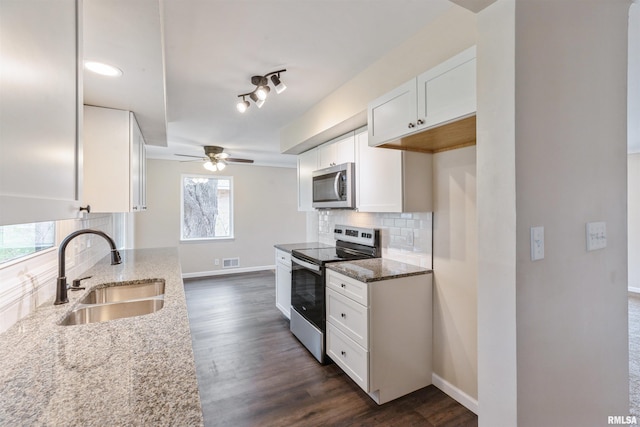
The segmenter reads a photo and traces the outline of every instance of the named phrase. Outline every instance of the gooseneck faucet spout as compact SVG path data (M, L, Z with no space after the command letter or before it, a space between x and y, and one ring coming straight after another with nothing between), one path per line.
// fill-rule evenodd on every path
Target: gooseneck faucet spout
M74 238L83 234L95 234L104 238L109 243L111 250L111 266L122 263L120 255L112 238L102 231L89 229L82 229L69 234L61 243L59 249L59 272L57 280L56 298L54 304L56 305L68 303L67 290L67 282L65 274L65 253L68 243Z

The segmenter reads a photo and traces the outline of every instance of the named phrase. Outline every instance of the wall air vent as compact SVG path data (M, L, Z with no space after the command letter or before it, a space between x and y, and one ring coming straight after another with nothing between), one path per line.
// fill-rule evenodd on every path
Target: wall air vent
M237 257L235 258L223 258L223 264L222 268L234 268L239 267L239 258Z

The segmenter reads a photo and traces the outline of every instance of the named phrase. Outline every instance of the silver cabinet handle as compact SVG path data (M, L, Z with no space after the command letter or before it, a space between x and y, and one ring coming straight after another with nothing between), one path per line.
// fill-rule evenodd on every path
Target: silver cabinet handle
M420 125L424 124L424 121L422 119L418 119L417 122L418 125Z
M409 123L408 126L408 128L414 128L415 126L415 124L413 123Z

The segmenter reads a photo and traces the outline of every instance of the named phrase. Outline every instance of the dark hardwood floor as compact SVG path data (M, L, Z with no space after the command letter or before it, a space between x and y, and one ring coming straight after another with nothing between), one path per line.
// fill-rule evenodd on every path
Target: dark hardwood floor
M206 426L477 426L477 416L432 385L381 406L377 405L334 364L323 366L316 361L289 331L288 321L275 306L275 276L270 271L244 274L184 280L200 394Z

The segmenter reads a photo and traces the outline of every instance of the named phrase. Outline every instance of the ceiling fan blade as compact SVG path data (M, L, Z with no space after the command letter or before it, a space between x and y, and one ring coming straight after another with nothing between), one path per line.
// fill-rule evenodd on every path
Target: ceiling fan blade
M254 163L254 160L247 159L233 158L227 158L226 157L225 162L245 163Z
M191 157L199 159L205 159L205 157L201 156L188 155L182 154L175 154L173 155L184 157Z

